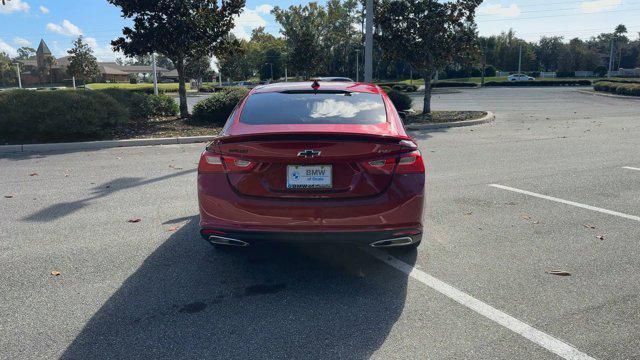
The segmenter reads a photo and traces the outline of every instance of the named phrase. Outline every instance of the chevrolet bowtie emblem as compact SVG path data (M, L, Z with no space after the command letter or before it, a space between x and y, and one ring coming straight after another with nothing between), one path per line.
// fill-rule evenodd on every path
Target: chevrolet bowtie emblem
M305 151L300 151L297 156L300 157L310 158L319 156L321 153L321 151L311 150L303 150Z

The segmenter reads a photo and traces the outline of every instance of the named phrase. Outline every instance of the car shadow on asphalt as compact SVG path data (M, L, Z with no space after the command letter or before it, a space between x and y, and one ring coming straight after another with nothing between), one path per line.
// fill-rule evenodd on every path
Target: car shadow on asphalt
M91 191L91 196L78 200L70 202L63 202L54 204L46 207L30 215L23 218L22 221L31 222L46 222L53 221L71 214L82 209L88 205L93 201L107 196L120 191L130 189L135 187L144 186L175 177L184 175L195 172L197 169L188 169L149 179L134 177L125 177L115 179L94 187Z
M217 250L200 238L198 231L198 217L194 216L149 256L92 317L62 355L64 359L137 358L205 358L228 359L255 358L338 358L367 359L382 345L404 308L407 289L407 276L381 262L357 247L328 245L322 246L267 245L224 251ZM415 263L416 251L393 253L411 266Z

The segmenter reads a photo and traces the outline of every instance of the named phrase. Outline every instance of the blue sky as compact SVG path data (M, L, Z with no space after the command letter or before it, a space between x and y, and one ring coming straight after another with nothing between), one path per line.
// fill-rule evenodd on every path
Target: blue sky
M2 25L0 33L0 50L15 56L15 49L21 46L37 47L39 40L43 37L56 56L64 56L74 38L81 34L85 36L98 58L103 61L111 60L120 55L113 53L108 42L119 35L123 26L129 22L121 18L119 10L104 0L8 0L7 6L0 5L0 21ZM480 33L484 35L495 34L513 28L519 36L536 42L541 36L560 35L567 39L575 37L587 38L596 34L610 30L620 23L626 24L632 39L637 38L640 31L640 0L550 0L546 1L524 0L486 0L478 11L477 21ZM265 26L268 32L278 34L280 29L269 12L274 6L287 7L293 4L307 3L304 1L288 1L248 0L245 10L236 21L235 34L241 37L247 37L253 28Z

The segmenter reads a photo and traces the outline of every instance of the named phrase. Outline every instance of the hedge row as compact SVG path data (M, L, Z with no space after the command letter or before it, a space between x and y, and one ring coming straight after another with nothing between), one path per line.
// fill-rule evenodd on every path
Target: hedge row
M156 95L152 94L149 95L143 92L136 90L132 90L113 88L108 88L95 91L103 93L115 99L128 110L130 120L145 120L153 116L169 116L178 114L178 106L174 100L169 96L165 94Z
M377 85L384 89L388 93L387 89L392 90L407 92L416 92L418 88L416 85L412 85L399 82L391 82L387 83L378 83Z
M86 91L66 91L42 92L23 90L17 90L0 93L0 133L3 141L52 141L75 140L90 138L99 138L107 135L110 130L129 121L129 117L127 109L115 99L102 92Z
M611 93L620 95L635 96L640 96L640 83L629 83L615 82L599 81L594 86L594 90L598 91Z
M210 124L214 126L223 126L237 104L248 94L249 90L243 87L226 87L214 93L209 97L197 103L194 108L191 120L200 123Z
M432 87L436 88L453 87L477 87L478 85L477 83L473 82L466 82L446 81L441 81L437 82L432 82Z
M593 83L589 80L546 80L544 81L492 81L486 82L484 86L496 86L519 87L542 86L589 86Z
M107 136L116 128L132 121L144 121L153 116L177 115L178 108L174 100L166 95L146 95L138 92L121 89L104 89L95 91L42 91L14 90L0 93L0 140L13 142L24 141L59 141L93 139Z
M625 79L616 78L616 79L597 80L596 84L599 82L621 83L628 83L635 84L640 83L640 79Z

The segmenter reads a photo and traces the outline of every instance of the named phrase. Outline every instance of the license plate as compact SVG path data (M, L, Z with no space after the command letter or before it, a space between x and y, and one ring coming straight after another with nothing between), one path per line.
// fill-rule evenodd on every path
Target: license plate
M332 165L287 165L287 189L323 189L332 188Z

